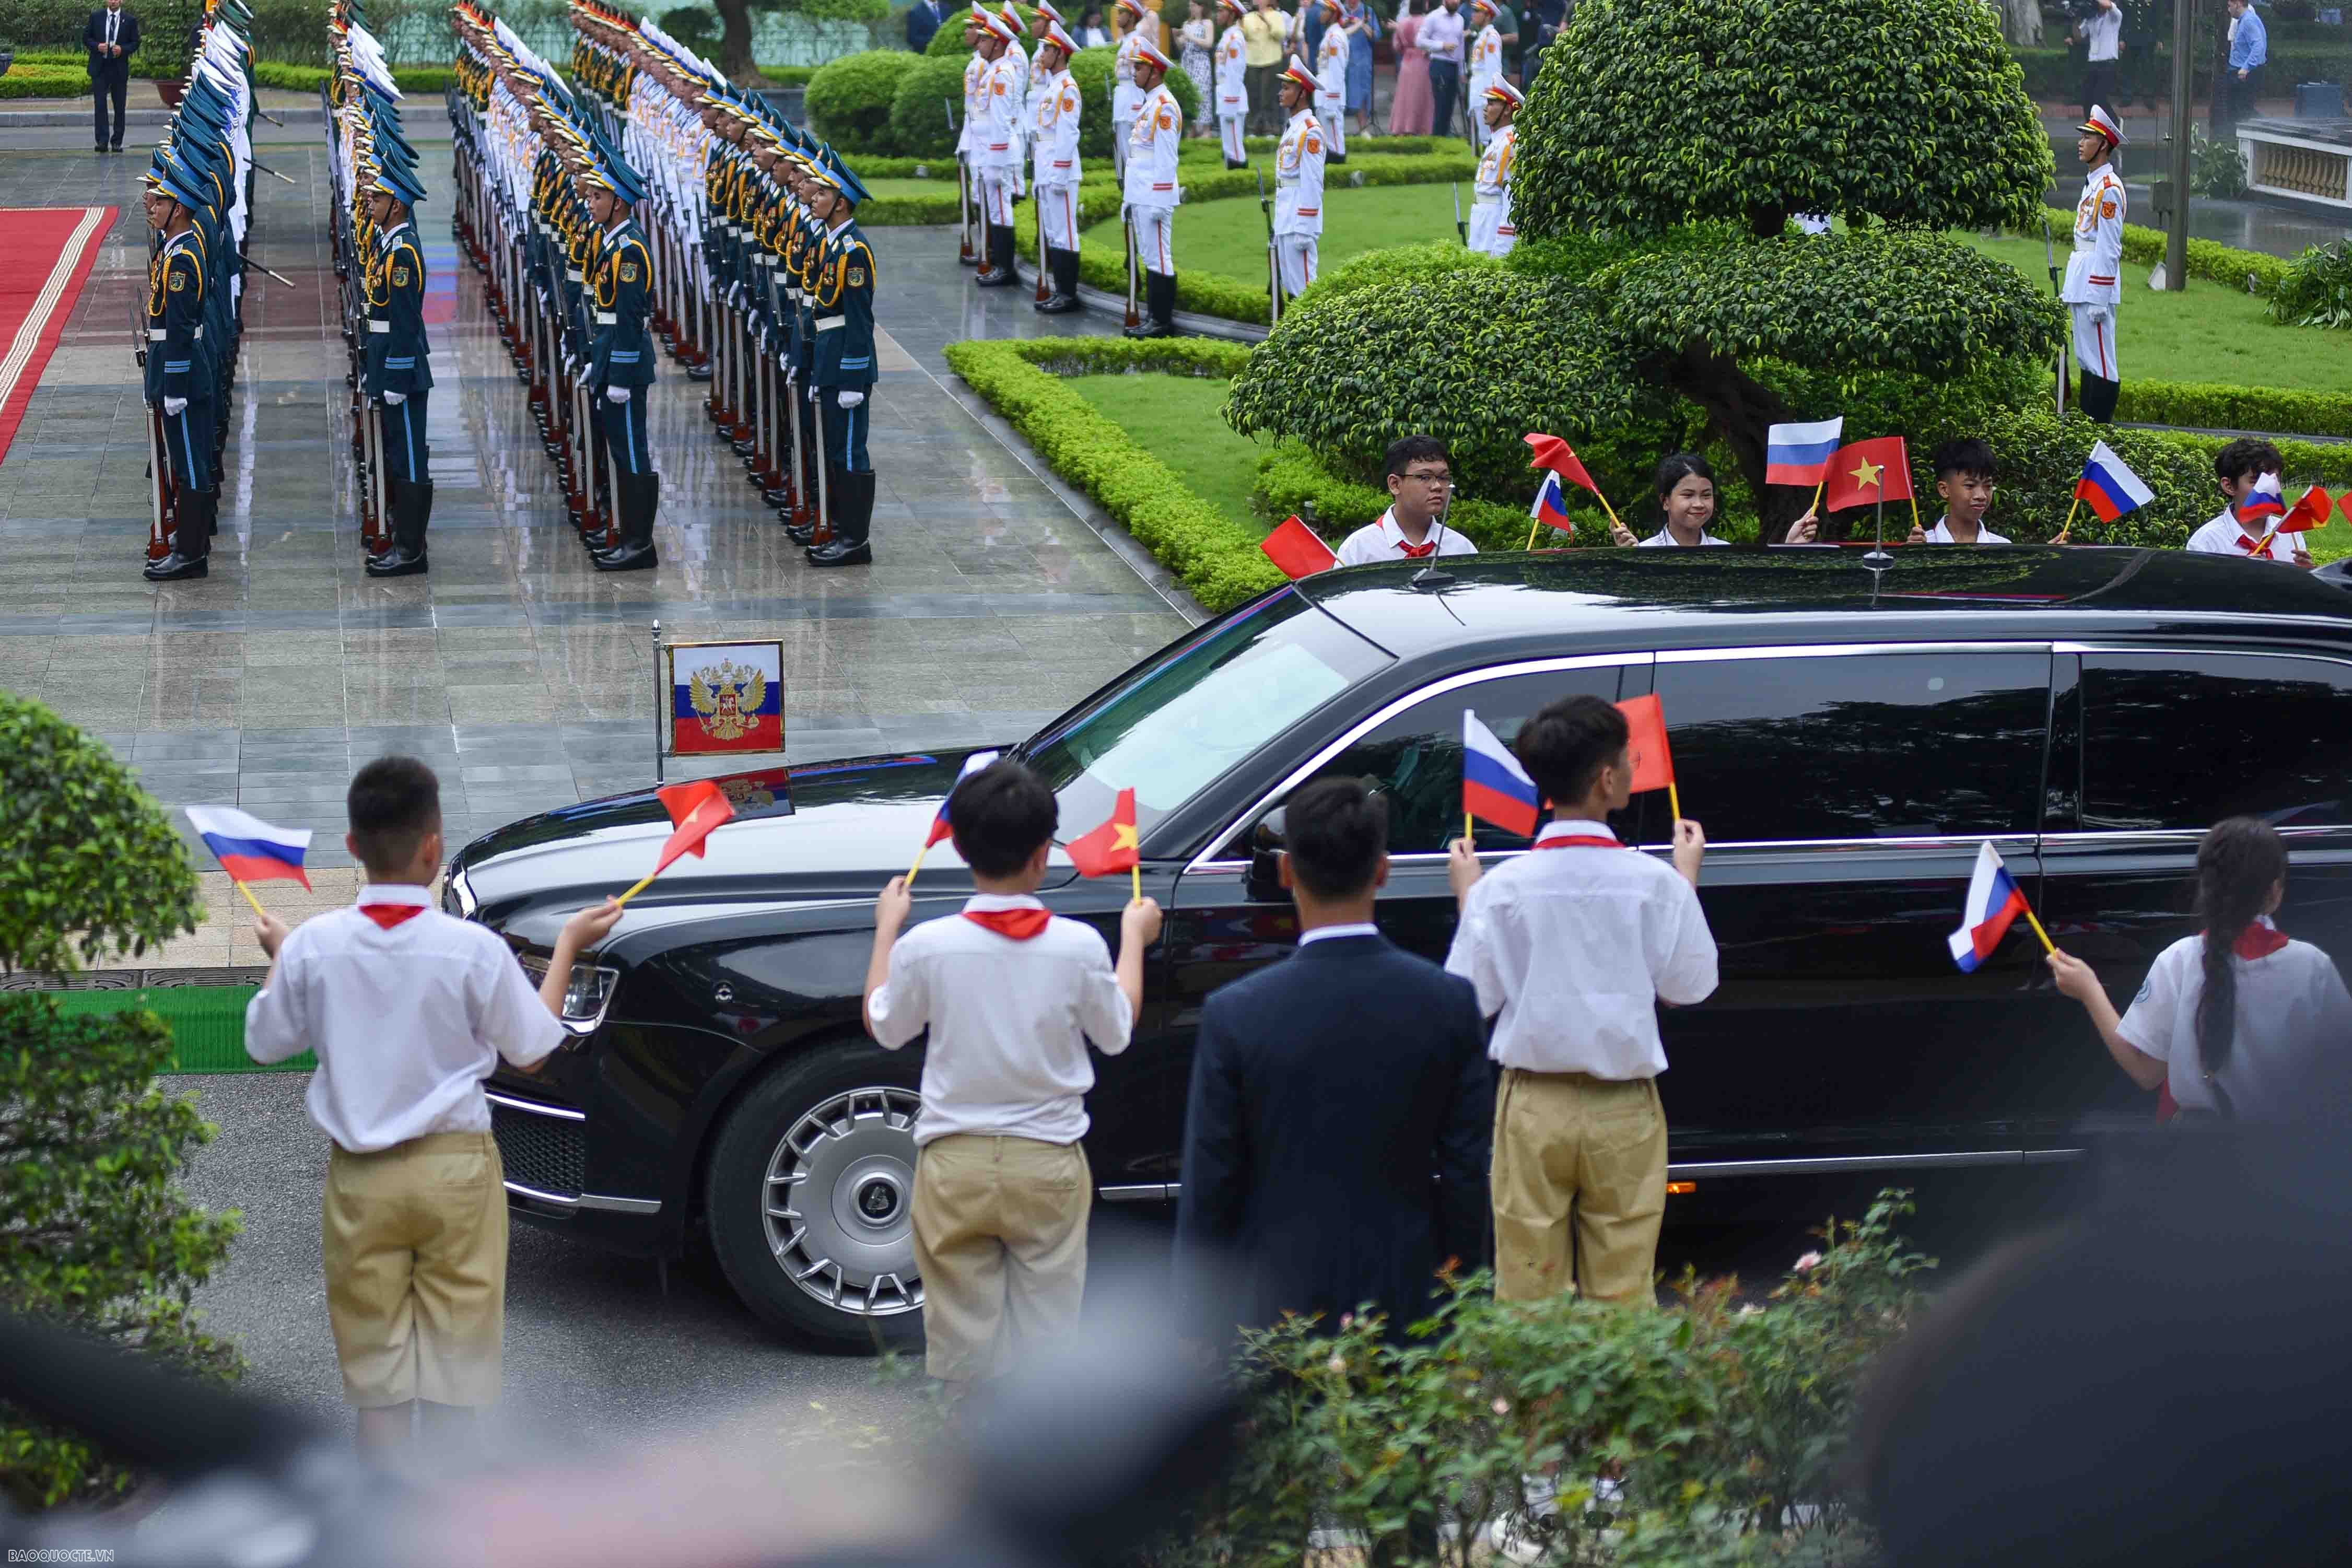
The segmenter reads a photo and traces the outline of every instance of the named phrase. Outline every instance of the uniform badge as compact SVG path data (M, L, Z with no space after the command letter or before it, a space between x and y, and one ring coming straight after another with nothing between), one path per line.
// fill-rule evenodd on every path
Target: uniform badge
M1321 150L1319 139L1310 135L1305 141L1305 151L1310 153L1319 153Z
M2099 207L2100 215L2103 218L2114 218L2117 212L2116 203L2112 195L2102 195Z
M625 283L635 283L637 278L637 269L635 264L625 262L620 266L620 279Z
M847 273L848 285L853 288L863 288L866 280L866 275L863 268L852 267Z
M392 273L392 280L394 287L406 287L410 279L409 269L404 267L395 267Z
M173 292L184 291L186 281L186 274L173 270L169 277L167 286L168 289Z

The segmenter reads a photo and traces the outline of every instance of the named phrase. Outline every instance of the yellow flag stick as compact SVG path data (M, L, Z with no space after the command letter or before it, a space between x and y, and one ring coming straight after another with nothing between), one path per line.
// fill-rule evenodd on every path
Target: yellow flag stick
M1920 531L1921 527L1916 492L1909 498L1915 531Z
M649 873L615 900L616 904L625 905L638 893L642 891L659 874L657 870Z
M1816 493L1809 509L1818 516L1822 500L1825 492L1825 474L1822 480L1817 482Z
M1133 902L1139 903L1142 900L1139 864L1130 867L1131 887L1131 898Z
M2042 944L2046 952L2055 952L2054 945L2032 910L2029 904L2023 911L2032 930Z
M1604 495L1596 489L1593 492L1602 506L1613 528L1622 528L1622 526Z
M1475 846L1475 820L1473 813L1465 806L1464 817L1465 825L1464 839Z
M928 853L929 845L927 842L919 851L911 865L906 879L910 888Z
M1531 518L1531 526L1525 549L1532 551L1538 530L1542 525L1540 518Z
M2077 494L2058 535L2054 536L2049 542L2054 545L2065 543L2071 527L2071 523L2081 503L2081 496Z
M1666 787L1669 793L1670 810L1674 820L1678 823L1682 819L1679 806L1678 791L1675 783L1670 781Z
M257 917L267 918L267 912L247 883L241 880L234 880L233 883L246 899Z

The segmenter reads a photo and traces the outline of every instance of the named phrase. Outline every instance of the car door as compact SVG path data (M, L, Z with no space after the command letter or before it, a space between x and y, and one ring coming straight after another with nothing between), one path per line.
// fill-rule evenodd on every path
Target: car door
M2061 734L2074 778L2054 805L2044 843L2044 919L2057 942L2095 967L2117 1005L2127 1006L2162 949L2201 928L2191 911L2196 852L2204 829L2226 816L2249 814L2273 823L2288 844L2292 868L2278 922L2289 934L2317 943L2342 965L2352 959L2352 660L2318 655L2213 647L2172 649L2062 644L2058 658L2076 670L2077 699L2062 708ZM2156 1100L2124 1080L2091 1037L2082 1033L2072 1071L2053 1076L2046 1114L2096 1129L2145 1127Z
M2039 948L2022 928L1972 974L1959 972L1948 951L1979 847L1990 840L2032 898L2052 658L2047 645L1940 645L1662 651L1654 668L1685 816L1700 822L1708 838L1699 898L1719 948L1719 986L1706 1002L1663 1016L1669 1069L1660 1085L1678 1163L1811 1159L1868 1163L1908 1157L1970 1159L2022 1147L2015 1123L2045 1038L2068 1019L2041 977ZM1662 853L1670 831L1663 795L1643 796L1638 840Z

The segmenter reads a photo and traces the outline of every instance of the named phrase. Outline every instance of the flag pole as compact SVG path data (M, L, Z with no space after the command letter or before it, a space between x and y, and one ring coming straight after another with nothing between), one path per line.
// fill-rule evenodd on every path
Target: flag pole
M1532 551L1541 521L1540 518L1531 518L1531 525L1525 550Z
M2054 945L2032 909L2029 903L2023 910L2031 927L2044 947L2046 953L2056 952Z
M616 904L625 905L638 893L650 884L659 873L658 869L650 873L615 899Z
M1464 814L1464 822L1465 826L1464 839L1475 847L1475 819L1471 810L1466 805Z
M2064 543L2071 527L2071 523L2081 503L2081 497L2078 493L2075 497L2060 532L2049 542L2053 545Z
M919 850L905 879L910 889L927 856L929 846L927 842Z
M268 919L268 913L246 882L233 879L233 884L245 898L258 918Z
M1679 805L1678 790L1675 783L1670 780L1667 785L1669 795L1670 809L1674 821L1677 823L1682 819Z
M1143 900L1140 888L1139 863L1130 866L1131 889L1132 902L1139 903Z

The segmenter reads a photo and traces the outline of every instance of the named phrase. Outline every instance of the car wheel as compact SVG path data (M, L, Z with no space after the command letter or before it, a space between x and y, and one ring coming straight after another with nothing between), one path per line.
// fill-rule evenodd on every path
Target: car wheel
M905 1348L920 1342L922 1289L916 1270L911 1221L919 1064L846 1043L817 1052L772 1073L754 1086L726 1118L713 1150L707 1178L706 1211L712 1247L730 1285L757 1316L800 1339L845 1350Z

